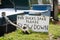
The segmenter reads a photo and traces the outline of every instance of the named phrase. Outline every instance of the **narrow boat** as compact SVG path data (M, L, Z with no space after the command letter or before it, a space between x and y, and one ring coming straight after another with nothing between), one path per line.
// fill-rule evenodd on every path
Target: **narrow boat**
M29 14L29 12L41 12L41 13L46 11L50 11L46 8L49 7L50 8L50 4L47 4L45 5L45 4L40 4L37 6L37 3L36 6L34 4L33 7L31 7L31 5L30 5L30 1L27 0L10 0L8 1L8 0L4 0L4 1L2 1L2 4L0 5L0 28L1 28L1 30L0 33L4 34L4 33L8 33L12 31L15 31L17 28L6 21L6 19L3 17L2 14L4 12L6 13L6 17L8 17L11 22L13 22L15 24L17 23L16 21L17 21L17 15L21 15L21 14ZM46 15L48 15L49 16L49 14L46 13ZM33 13L30 13L34 15ZM32 8L32 10L30 10ZM49 6L46 6L49 5ZM39 7L37 8L37 7ZM40 6L39 6L40 5Z

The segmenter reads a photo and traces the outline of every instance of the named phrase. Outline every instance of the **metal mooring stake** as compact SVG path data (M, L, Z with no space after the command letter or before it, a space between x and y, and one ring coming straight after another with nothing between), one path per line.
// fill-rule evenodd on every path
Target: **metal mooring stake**
M7 27L8 23L6 19L5 22L6 20L6 31L5 31L7 34ZM3 18L6 14L5 12L2 12L2 13Z
M8 25L7 19L6 21L6 33L9 31L7 30L8 28L7 24Z

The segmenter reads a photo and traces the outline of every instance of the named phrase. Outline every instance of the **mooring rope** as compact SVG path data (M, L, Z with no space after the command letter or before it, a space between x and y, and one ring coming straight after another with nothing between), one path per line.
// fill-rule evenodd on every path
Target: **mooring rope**
M2 16L4 17L7 22L16 27L19 29L23 30L23 28L19 26L16 24L15 24L11 21L9 19L5 14L5 12L2 12Z
M14 26L15 26L20 29L23 30L23 29L16 24L15 24L11 21L10 21L8 17L4 16L4 17L8 22Z
M12 21L9 20L9 18L5 16L4 17L7 21L8 22L14 26L23 31L23 32L26 32L27 31L29 35L30 32L29 31L27 27L24 30L23 27L21 27L16 24L14 24ZM25 26L24 27L25 27Z

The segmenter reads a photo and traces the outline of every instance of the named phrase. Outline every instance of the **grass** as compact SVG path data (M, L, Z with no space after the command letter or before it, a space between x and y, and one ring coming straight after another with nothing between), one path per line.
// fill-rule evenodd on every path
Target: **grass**
M2 37L0 39L1 40L1 39L6 40L43 40L41 39L45 40L48 40L48 35L45 33L46 34L42 33L36 33L34 32L30 34L24 34L19 30L15 30L17 31L7 34L6 34Z
M50 24L49 31L51 33L54 35L54 38L60 37L60 25L54 24Z
M17 30L14 32L7 34L3 35L5 36L0 37L0 40L49 40L48 33L37 33L33 32L30 34L23 34L21 30L17 29L19 30ZM54 38L56 38L60 36L60 25L55 25L51 23L50 22L49 28L49 32L53 34L54 36Z
M57 17L60 18L60 15Z

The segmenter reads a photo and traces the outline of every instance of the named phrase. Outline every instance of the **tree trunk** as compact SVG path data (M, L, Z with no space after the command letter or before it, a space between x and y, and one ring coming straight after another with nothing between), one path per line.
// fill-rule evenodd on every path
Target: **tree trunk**
M54 20L56 20L57 22L58 18L58 0L53 0L53 6L54 18L53 16Z
M0 6L1 4L1 0L0 1Z

